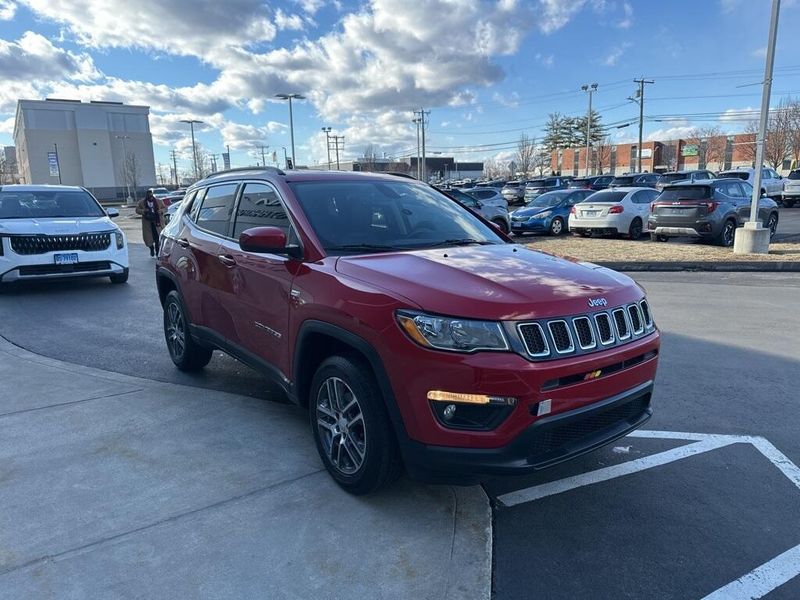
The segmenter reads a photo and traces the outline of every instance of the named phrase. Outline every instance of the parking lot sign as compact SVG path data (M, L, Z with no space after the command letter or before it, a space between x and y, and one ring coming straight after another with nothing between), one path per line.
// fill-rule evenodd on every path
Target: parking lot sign
M49 175L52 177L59 177L60 175L59 165L57 152L49 152L47 153L49 168Z

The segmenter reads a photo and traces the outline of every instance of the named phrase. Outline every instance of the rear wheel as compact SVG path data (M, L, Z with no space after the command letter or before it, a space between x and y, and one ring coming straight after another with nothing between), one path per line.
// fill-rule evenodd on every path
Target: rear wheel
M779 218L777 213L771 213L767 223L767 227L770 231L770 237L774 236L777 230L778 222Z
M658 235L654 233L650 234L651 241L656 242L668 242L669 238L666 236L662 235Z
M715 241L719 245L725 247L731 247L734 242L736 227L736 222L732 219L727 219Z
M787 208L791 208L794 206L795 202L794 200L788 200L784 199L783 202L783 206L785 206Z
M552 221L550 227L550 234L554 236L560 236L564 231L564 221L559 217L555 217Z
M188 319L180 297L177 291L173 290L168 293L164 303L164 315L163 319L165 338L171 359L178 369L184 371L197 371L206 366L211 359L213 351L198 344L190 335Z
M629 228L628 237L633 240L639 239L642 235L643 229L643 225L642 220L637 216L632 222Z
M402 467L399 451L381 393L368 366L361 361L347 356L332 356L324 361L317 370L312 381L309 402L309 415L313 434L319 454L330 475L344 490L355 495L364 495L388 484L398 477Z

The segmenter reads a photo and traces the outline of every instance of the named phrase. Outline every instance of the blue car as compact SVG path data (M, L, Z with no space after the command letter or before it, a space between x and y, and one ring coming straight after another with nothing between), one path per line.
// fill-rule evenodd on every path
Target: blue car
M511 213L511 232L518 235L529 233L548 233L552 235L559 235L567 231L567 223L571 208L589 196L595 193L595 190L587 189L565 189L545 193L537 197L518 209Z

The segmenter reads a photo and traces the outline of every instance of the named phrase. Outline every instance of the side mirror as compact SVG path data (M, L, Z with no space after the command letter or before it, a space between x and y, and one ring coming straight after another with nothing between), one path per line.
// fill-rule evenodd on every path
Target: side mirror
M112 207L105 210L108 217L113 219L119 217L120 214L118 209Z
M242 250L247 252L260 253L282 254L295 257L299 257L299 247L287 247L287 237L285 232L278 227L266 226L264 227L257 227L248 229L242 232L239 239L239 244Z

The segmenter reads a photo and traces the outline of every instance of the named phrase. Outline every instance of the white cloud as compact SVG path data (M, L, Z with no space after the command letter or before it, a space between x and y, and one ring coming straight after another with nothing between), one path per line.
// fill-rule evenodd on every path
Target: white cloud
M725 110L718 120L724 122L748 120L758 119L759 108L749 107L739 109L731 108Z
M507 96L505 96L499 92L495 92L492 96L492 100L502 105L511 108L516 108L519 104L519 95L517 92L513 92Z
M536 53L534 57L536 61L547 68L551 68L554 63L554 54L544 55L540 53Z
M549 34L563 27L583 6L585 2L584 0L540 0L537 12L538 16L538 27L544 33Z
M662 141L680 139L688 137L694 128L685 121L684 121L671 127L653 131L645 137L647 141Z
M631 27L633 23L633 8L629 2L624 2L622 6L623 8L623 18L617 23L617 27L624 29L627 29Z
M13 19L16 13L17 6L14 1L8 0L0 0L0 21L8 21Z
M751 52L751 56L755 58L763 59L766 58L767 51L767 47L763 47L755 49Z
M278 9L275 13L275 23L278 29L301 30L304 28L304 21L298 14L286 14L282 9Z
M283 132L288 130L288 126L286 124L274 121L269 121L267 124L267 130L271 133Z
M623 44L613 47L610 51L601 61L602 65L611 67L616 65L625 52L632 44L625 42Z

